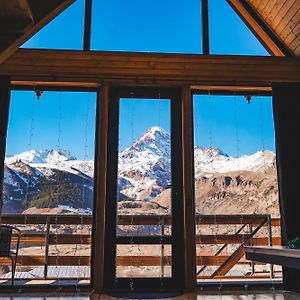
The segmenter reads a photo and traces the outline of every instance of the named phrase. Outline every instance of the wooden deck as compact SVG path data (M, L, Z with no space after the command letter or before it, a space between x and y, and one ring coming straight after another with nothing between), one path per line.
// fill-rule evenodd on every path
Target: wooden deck
M34 276L41 279L74 278L79 277L89 279L91 259L89 251L70 255L56 255L49 247L71 246L86 247L92 243L91 231L92 215L5 215L1 218L4 224L13 224L22 229L21 248L40 247L40 252L35 254L28 252L19 254L17 272L23 268L30 267L34 272L39 271L39 276ZM245 266L250 266L251 261L245 258L244 251L244 245L261 246L266 246L270 244L270 237L262 234L253 236L245 229L250 227L254 230L268 230L267 215L196 215L196 225L198 229L196 240L197 246L201 247L213 245L223 250L217 253L198 248L196 259L197 268L202 267L217 268L212 276L208 276L207 272L198 271L197 280L205 280L214 278L218 280L222 278L240 279L247 278L241 273L238 278L229 272L235 265ZM166 266L172 263L172 253L165 252L162 256L157 253L139 254L129 256L117 255L117 267L136 267L150 266L158 269L162 264ZM135 216L123 215L118 220L118 225L123 226L164 226L168 227L173 224L171 218L165 215L157 216ZM133 242L135 244L159 246L172 244L172 236L156 234L155 235L139 236L118 236L118 245L129 245ZM203 228L220 225L238 228L237 232L210 234L201 234ZM86 226L90 229L75 234L71 232L58 232L56 229L66 225L82 227ZM80 265L82 276L78 276L78 272L73 272L75 276L69 276L69 269ZM259 273L254 274L250 277L254 279L270 278L266 271L263 275ZM227 247L232 247L239 244L240 247L233 256L227 251ZM280 245L281 241L279 236L272 236L272 245ZM280 219L272 219L270 225L274 228L280 226ZM7 259L1 257L0 264L8 264ZM17 278L24 279L23 275L17 274ZM35 227L39 227L39 232L35 231ZM255 265L261 265L266 263L260 262Z

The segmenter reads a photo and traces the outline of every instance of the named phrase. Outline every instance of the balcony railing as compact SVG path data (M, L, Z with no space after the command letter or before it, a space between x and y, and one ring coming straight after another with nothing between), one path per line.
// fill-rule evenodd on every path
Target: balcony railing
M280 219L270 219L270 215L197 215L196 219L197 273L198 280L217 279L225 278L230 279L254 278L255 279L280 277L280 272L276 273L271 265L267 271L261 272L258 267L262 264L247 261L244 256L244 245L280 245L281 241L279 235ZM16 278L22 278L20 274L38 267L43 269L38 278L53 279L53 273L49 272L49 268L54 267L58 269L68 266L80 268L85 267L85 272L78 271L72 274L58 272L56 277L65 278L74 277L78 279L89 278L89 268L91 261L90 253L92 225L92 215L2 215L2 224L12 224L18 227L22 232L17 267ZM129 227L155 226L161 228L152 235L136 235L128 230L130 236L118 236L117 244L156 244L162 248L161 255L138 255L133 257L129 255L118 255L116 261L117 267L136 266L134 267L151 266L163 268L167 265L171 265L171 254L163 251L164 245L171 244L172 238L169 231L172 224L171 216L135 215L120 215L118 219L118 226ZM238 265L246 265L250 267L251 273L235 275L230 271ZM9 265L5 258L0 258L0 265ZM222 226L220 233L213 230L217 226ZM60 247L65 247L62 251Z

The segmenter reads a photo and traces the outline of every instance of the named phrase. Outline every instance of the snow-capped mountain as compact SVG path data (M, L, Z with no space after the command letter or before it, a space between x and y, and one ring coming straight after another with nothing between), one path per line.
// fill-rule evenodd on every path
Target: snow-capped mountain
M195 173L197 177L206 173L207 174L224 173L234 171L242 171L265 172L269 168L275 165L275 155L273 152L266 150L257 152L251 155L244 155L237 158L229 156L216 148L209 148L195 147L194 154L195 152Z
M164 129L157 127L153 127L145 131L147 132L129 147L120 153L118 166L119 174L119 200L123 200L126 197L139 200L155 198L163 189L171 183L170 136Z
M5 161L6 164L9 164L20 161L31 164L32 163L41 164L45 163L57 165L60 161L61 162L72 160L76 160L76 158L72 156L71 156L70 152L65 150L61 151L56 150L52 149L53 150L45 150L39 151L35 150L31 150L12 156L6 158Z
M21 201L28 200L26 193L30 191L32 199L36 199L37 195L45 192L45 188L50 193L58 177L61 183L63 177L66 181L65 188L70 188L69 183L75 189L88 189L89 198L85 203L92 203L92 197L94 166L94 160L78 160L67 151L47 150L40 151L31 150L5 159L5 164L4 191L5 201L16 200ZM171 185L171 146L170 135L163 129L156 126L149 129L129 147L119 153L118 174L118 201L127 200L144 200L148 201L155 198ZM217 148L195 147L195 171L196 181L200 178L211 178L219 174L247 171L263 174L267 173L270 169L275 170L275 154L270 151L259 151L251 155L244 155L237 158L231 157ZM79 202L82 195L77 191L78 197ZM59 205L67 205L66 200Z

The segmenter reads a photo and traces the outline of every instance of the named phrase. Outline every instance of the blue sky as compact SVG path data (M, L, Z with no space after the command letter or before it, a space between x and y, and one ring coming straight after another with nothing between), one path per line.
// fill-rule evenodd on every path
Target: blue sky
M201 53L201 21L199 0L155 0L147 1L133 0L129 1L119 0L93 0L92 36L92 49L97 50L141 51L148 52ZM7 142L7 154L14 154L28 150L30 140L31 148L40 149L58 147L70 150L77 158L93 157L95 113L95 93L85 93L45 92L37 102L33 92L13 92L12 96L9 127ZM272 115L271 98L259 97L254 99L250 105L241 97L202 96L200 100L196 96L195 105L195 144L205 146L216 146L233 156L252 153L262 148L274 150L274 133ZM266 51L224 0L209 0L210 16L210 46L212 54L269 55ZM82 49L83 18L84 0L79 0L22 46L31 48ZM120 149L127 147L132 141L140 136L148 127L160 125L168 130L169 125L169 101L137 101L134 106L125 100L121 103ZM34 114L31 113L34 103Z

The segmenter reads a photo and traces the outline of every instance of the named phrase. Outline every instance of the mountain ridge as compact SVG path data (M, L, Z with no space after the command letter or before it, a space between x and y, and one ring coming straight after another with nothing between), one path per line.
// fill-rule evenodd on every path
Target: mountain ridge
M128 147L118 154L118 201L130 200L134 201L138 200L147 201L155 199L172 184L171 179L171 144L169 132L156 126L149 129ZM63 176L74 183L74 190L80 190L85 189L84 184L85 179L89 182L88 190L91 190L94 173L94 160L78 160L68 151L53 150L30 150L14 156L7 157L5 161L5 176L4 180L5 200L8 203L12 196L9 194L20 197L25 194L29 180L32 185L31 189L35 196L42 192L39 190L41 178L46 178L49 182L55 180L55 176ZM213 178L224 173L241 172L247 171L264 174L275 174L275 154L270 151L258 151L251 155L243 155L237 158L231 157L218 148L210 147L206 148L195 146L195 177L196 183L199 178ZM93 199L89 199L86 203L91 203Z

